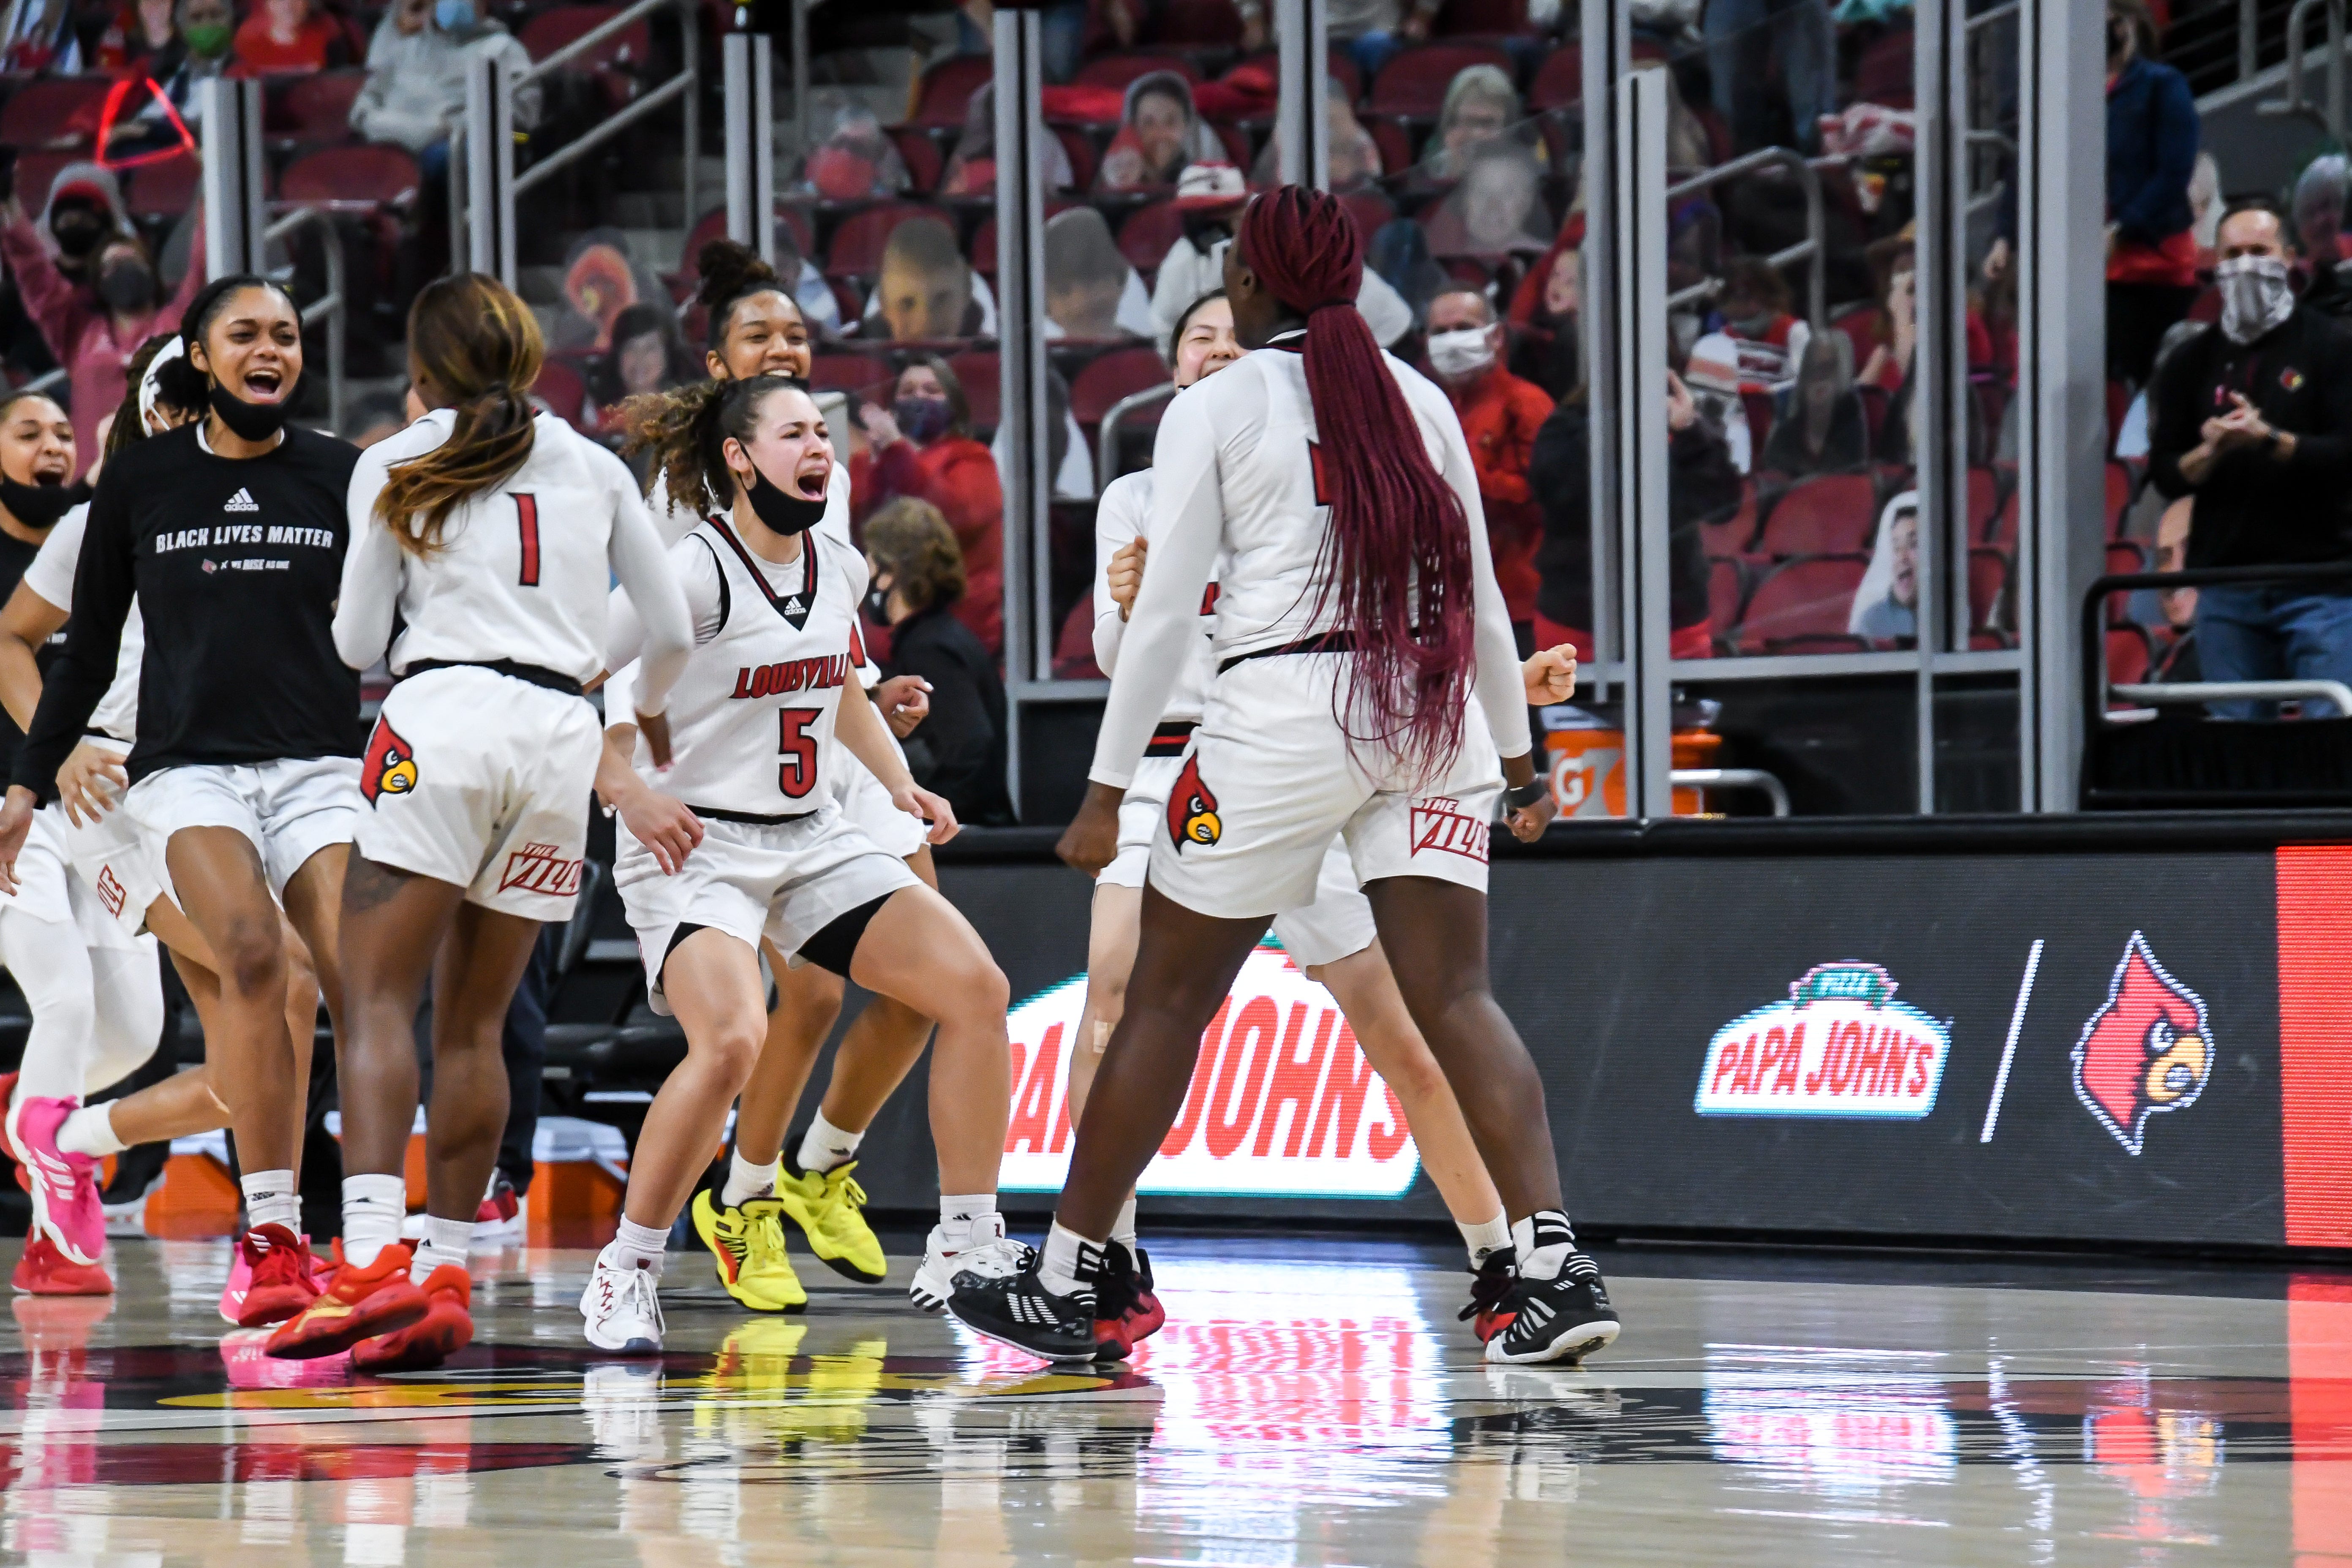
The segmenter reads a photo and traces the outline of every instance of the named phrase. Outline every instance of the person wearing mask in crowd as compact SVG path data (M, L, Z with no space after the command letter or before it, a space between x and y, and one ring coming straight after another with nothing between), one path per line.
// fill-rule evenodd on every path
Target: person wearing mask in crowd
M1346 88L1337 78L1328 79L1328 190L1340 194L1370 188L1381 178L1383 165L1377 143L1356 114ZM1251 169L1251 182L1255 187L1267 188L1280 183L1278 143L1270 138Z
M201 83L226 73L232 65L236 19L230 0L178 0L178 37L149 60L145 73L160 90L148 96L135 114L125 114L112 128L106 153L112 160L183 144L183 123L191 131L201 132L201 106L196 89Z
M1790 478L1859 469L1868 461L1869 447L1861 399L1853 388L1851 341L1842 332L1829 331L1811 337L1798 363L1797 377L1785 405L1772 422L1758 467Z
M14 0L0 26L0 66L13 72L75 75L86 69L83 42L77 28L77 16L68 0Z
M1452 79L1444 95L1433 148L1413 173L1417 181L1448 183L1466 176L1475 151L1502 138L1522 117L1521 101L1507 75L1497 66L1480 64L1463 68Z
M2197 498L2188 557L2191 568L2287 564L2352 559L2346 496L2352 480L2352 329L2301 304L2294 295L2285 221L2270 207L2236 209L2221 226L2216 281L2223 304L2220 322L2180 345L2164 361L2152 391L2149 470L2152 482L2167 499ZM2352 679L2352 594L2343 583L2283 584L2210 584L2199 590L2196 623L2202 668L2212 682L2296 679ZM2215 703L2223 717L2254 718L2267 704ZM2305 717L2333 714L2332 703L2305 702Z
M2177 68L2145 57L2154 40L2154 27L2143 0L2107 0L2107 331L2109 375L2137 385L2147 380L2157 345L2166 329L2187 314L2200 291L2189 190L2202 132L2191 88Z
M350 64L349 41L334 17L314 9L310 0L261 0L235 35L235 62L230 74L240 76L307 74Z
M899 222L886 243L861 335L904 342L935 341L989 335L994 331L993 310L980 294L981 282L958 247L953 229L940 219L922 216Z
M1581 389L1561 401L1538 433L1528 472L1529 486L1544 515L1544 532L1536 562L1540 577L1535 630L1537 647L1573 645L1580 662L1594 658L1589 449L1592 437L1587 399ZM1739 503L1741 480L1727 441L1703 421L1695 400L1677 374L1667 372L1670 653L1674 658L1705 658L1712 654L1707 564L1699 523L1729 513Z
M1462 177L1426 224L1429 252L1434 258L1470 258L1491 263L1514 257L1530 260L1547 250L1554 226L1541 196L1541 173L1533 155L1515 142L1496 138L1470 149Z
M1426 41L1444 0L1332 0L1327 7L1328 40L1334 48L1347 48L1364 79L1369 83L1391 59L1409 47ZM1274 47L1267 0L1236 0L1243 20L1243 49L1247 54Z
M2293 200L2294 232L2308 280L2302 297L2305 307L2338 319L2352 317L2352 261L2347 261L2344 232L2348 186L2352 186L2352 166L2342 153L2329 153L2315 158L2297 179Z
M144 75L149 62L168 47L177 37L174 0L132 0L118 10L100 36L96 52L97 69L121 76L136 70Z
M1434 377L1459 417L1477 477L1495 571L1523 652L1529 650L1539 581L1535 558L1543 535L1543 514L1530 492L1528 473L1538 434L1553 411L1554 400L1538 386L1512 374L1498 362L1504 330L1485 293L1469 287L1455 287L1439 294L1431 303L1426 326L1428 355Z
M806 190L826 200L854 200L891 196L907 189L911 181L900 153L871 109L859 102L838 107L831 132L808 156L802 183Z
M1152 326L1149 297L1113 238L1102 213L1091 207L1076 207L1055 216L1045 225L1045 334L1049 339L1104 340L1149 335Z
M1727 265L1717 307L1723 318L1722 330L1736 346L1742 390L1778 392L1793 381L1811 333L1809 324L1793 314L1788 281L1777 268L1757 257L1735 257Z
M967 102L964 122L942 177L939 191L945 196L983 196L992 192L996 177L992 83L982 83ZM1057 136L1047 134L1037 150L1048 191L1075 190L1075 174L1066 149Z
M464 114L466 77L470 58L486 55L497 57L510 74L520 76L530 68L530 56L501 23L478 14L474 0L396 0L371 37L366 62L370 78L350 111L351 128L366 141L401 145L418 155L428 181L446 180L447 138ZM513 89L513 128L520 134L539 125L543 93L538 81L524 80ZM431 211L429 192L419 205Z
M868 446L850 462L854 515L863 521L893 499L906 497L926 501L944 517L957 545L961 590L953 609L992 658L1002 645L1003 488L995 458L972 434L969 401L960 380L944 360L933 355L918 355L908 359L892 383L890 405L863 405L857 412Z
M1916 641L1918 598L1917 555L1919 529L1917 492L1906 491L1891 498L1882 514L1873 559L1856 590L1849 616L1849 633L1880 645Z
M1187 165L1200 161L1222 162L1227 155L1221 139L1199 117L1189 82L1175 71L1154 71L1137 78L1126 89L1120 128L1105 153L1097 184L1102 191L1121 191L1174 184Z
M95 162L67 164L52 179L37 226L48 234L51 265L58 278L74 288L85 304L96 304L97 251L108 240L133 233L116 173ZM9 200L15 200L13 164L7 171Z
M66 275L13 197L0 206L0 250L32 319L68 377L78 450L93 459L101 447L96 429L100 418L121 404L128 383L128 364L151 335L177 330L184 306L204 284L203 268L192 264L175 292L166 297L146 246L124 229L101 234L101 242L90 252L87 276L94 288L87 292Z
M1176 204L1185 229L1162 259L1156 274L1150 303L1158 345L1166 356L1178 321L1191 303L1222 285L1225 255L1243 209L1251 197L1238 168L1221 163L1199 163L1186 169L1177 184ZM1365 267L1355 301L1379 343L1390 349L1414 329L1415 318L1406 300L1371 266Z
M1706 0L1703 20L1715 105L1732 132L1734 153L1744 153L1779 142L1771 89L1776 79L1783 85L1789 122L1797 148L1809 153L1820 151L1820 118L1836 111L1837 41L1828 0ZM1777 54L1780 70L1770 69Z
M869 570L868 615L889 627L888 675L919 677L929 686L929 711L922 728L903 743L917 783L948 799L961 823L1003 823L1012 820L1005 787L1007 734L1005 697L996 669L996 650L976 637L966 604L974 593L956 533L939 508L916 498L901 496L867 518L863 533ZM994 567L986 593L1002 594ZM998 618L1002 605L984 605L987 619Z

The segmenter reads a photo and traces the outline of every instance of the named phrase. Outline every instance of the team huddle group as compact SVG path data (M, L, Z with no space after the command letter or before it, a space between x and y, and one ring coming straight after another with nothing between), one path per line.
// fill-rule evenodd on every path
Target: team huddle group
M494 279L465 273L428 284L410 312L411 425L364 452L286 419L303 366L299 310L279 286L252 275L214 280L139 358L93 487L78 484L71 424L37 394L0 403L0 701L20 727L0 827L0 952L34 1015L4 1126L35 1215L15 1287L36 1294L107 1291L100 1162L132 1144L232 1128L247 1212L220 1310L278 1356L383 1372L436 1366L472 1340L467 1251L507 1114L499 1029L542 924L573 913L594 799L619 818L614 880L640 946L651 1005L678 1019L688 1048L646 1114L619 1224L579 1303L591 1345L624 1356L661 1349L660 1276L671 1227L688 1208L730 1294L756 1311L803 1308L784 1220L838 1273L876 1283L888 1268L854 1174L862 1132L926 1048L941 1213L909 1285L914 1302L1052 1362L1120 1360L1165 1321L1136 1230L1134 1185L1181 1106L1204 1026L1271 921L1296 963L1331 989L1399 1102L1469 1250L1474 1327L1490 1361L1574 1362L1615 1339L1617 1317L1564 1212L1538 1073L1486 984L1486 824L1533 838L1553 810L1533 764L1527 709L1573 692L1566 649L1519 661L1492 570L1468 447L1444 394L1377 347L1353 303L1363 261L1354 223L1330 196L1285 186L1251 204L1217 289L1186 310L1169 346L1177 385L1149 469L1107 489L1098 521L1096 653L1114 679L1084 805L1060 848L1097 882L1070 1180L1042 1249L1008 1238L994 1193L1010 1109L1007 984L979 934L937 890L929 849L958 830L950 804L916 784L898 744L927 710L919 680L883 680L860 633L899 590L852 542L848 478L808 383L810 336L789 290L754 254L722 241L700 256L711 380L631 401L630 440L653 459L650 495L620 459L530 404L543 347L530 310ZM341 1233L330 1259L312 1256L294 1180L318 1002L334 1027L343 1167ZM153 1052L163 1018L156 943L167 948L205 1026L205 1067L92 1105ZM847 978L870 992L803 1137L784 1142ZM430 984L433 1068L421 1235L402 1171L420 1092L415 1018ZM386 658L396 682L361 748L359 672ZM1469 830L1416 833L1433 811Z

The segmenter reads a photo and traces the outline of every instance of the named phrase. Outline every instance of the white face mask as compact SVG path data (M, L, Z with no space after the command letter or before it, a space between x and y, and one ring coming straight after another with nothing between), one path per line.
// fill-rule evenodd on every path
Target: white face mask
M2222 303L2221 330L2230 340L2241 345L2251 343L2286 321L2295 306L2286 261L2276 257L2251 256L2227 259L2217 267L2215 275Z
M1451 378L1465 376L1484 369L1494 362L1495 351L1489 340L1489 328L1465 328L1433 334L1428 339L1428 350L1432 364L1440 375Z

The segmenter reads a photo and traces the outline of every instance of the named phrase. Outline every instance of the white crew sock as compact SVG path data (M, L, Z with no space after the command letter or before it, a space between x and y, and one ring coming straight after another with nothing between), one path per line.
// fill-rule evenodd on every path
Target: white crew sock
M342 1252L346 1264L362 1270L373 1263L384 1247L399 1241L405 1215L405 1178L397 1174L363 1174L345 1177L341 1184Z
M942 1195L940 1202L940 1224L943 1246L949 1253L959 1252L980 1241L992 1239L1002 1234L1002 1226L995 1222L997 1196L992 1193L961 1196Z
M775 1162L760 1164L746 1161L739 1152L730 1154L730 1173L720 1193L720 1202L724 1206L736 1207L754 1197L772 1195L775 1189L777 1171Z
M1492 1253L1513 1245L1512 1228L1504 1212L1498 1211L1490 1220L1477 1225L1456 1223L1469 1254L1471 1270L1475 1273Z
M110 1103L80 1108L70 1113L60 1126L57 1139L58 1147L63 1152L82 1153L95 1157L104 1157L122 1152L128 1147L115 1133L110 1124Z
M470 1243L476 1222L472 1218L446 1219L427 1215L425 1237L412 1259L411 1281L420 1284L438 1267L446 1264L464 1269L467 1264Z
M805 1132L798 1149L796 1162L800 1171L821 1173L828 1172L854 1157L865 1135L863 1131L849 1131L831 1124L820 1110Z
M614 1239L600 1254L599 1262L607 1267L624 1269L636 1268L650 1268L658 1276L665 1259L668 1237L668 1230L636 1224L625 1217L620 1220Z
M1574 1237L1564 1211L1542 1210L1512 1225L1512 1239L1518 1254L1517 1273L1521 1278L1548 1280L1557 1278L1574 1248Z
M1082 1289L1091 1291L1104 1264L1104 1244L1086 1239L1055 1221L1051 1226L1041 1258L1040 1279L1047 1290L1056 1295L1068 1295Z
M240 1183L247 1208L248 1231L275 1224L299 1234L300 1226L300 1209L299 1191L292 1170L249 1172L242 1175Z
M1110 1238L1133 1252L1137 1244L1137 1199L1131 1194L1124 1202L1114 1223Z

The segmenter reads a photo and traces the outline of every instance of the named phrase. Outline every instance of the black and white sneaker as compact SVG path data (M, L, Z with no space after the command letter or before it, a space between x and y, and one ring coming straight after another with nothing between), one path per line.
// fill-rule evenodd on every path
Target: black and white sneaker
M1486 1360L1491 1363L1575 1364L1613 1342L1621 1328L1596 1262L1580 1251L1571 1251L1559 1275L1549 1280L1517 1277L1511 1292L1495 1315L1501 1326L1486 1343Z
M1507 1245L1486 1255L1472 1273L1469 1302L1457 1315L1459 1320L1472 1322L1475 1337L1483 1343L1492 1341L1509 1321L1509 1303L1516 1286L1516 1247Z
M1017 1271L1003 1274L961 1272L955 1276L947 1304L953 1316L978 1333L1049 1362L1092 1362L1097 1354L1095 1289L1083 1279L1077 1290L1062 1296L1046 1289L1041 1279L1042 1256L1032 1250ZM1094 1259L1098 1273L1101 1261L1098 1251Z

